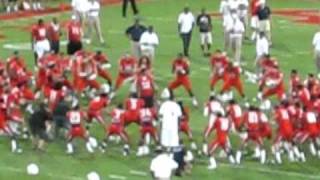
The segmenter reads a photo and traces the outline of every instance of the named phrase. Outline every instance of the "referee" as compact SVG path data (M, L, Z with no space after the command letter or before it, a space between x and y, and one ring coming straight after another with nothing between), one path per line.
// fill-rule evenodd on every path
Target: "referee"
M189 7L185 7L182 13L181 12L178 18L178 30L183 43L183 48L184 56L189 57L189 49L192 33L193 28L195 24L195 18L191 12L190 13Z

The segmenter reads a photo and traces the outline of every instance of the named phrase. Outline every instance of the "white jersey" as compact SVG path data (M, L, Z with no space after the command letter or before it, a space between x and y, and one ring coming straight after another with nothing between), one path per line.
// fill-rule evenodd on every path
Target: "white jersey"
M239 1L238 4L238 14L240 18L245 17L248 15L248 10L249 4L248 0L237 0Z
M100 3L97 1L92 1L94 2L89 2L88 5L88 15L91 17L98 17L100 12Z
M71 5L74 11L78 11L79 12L84 13L88 12L89 9L87 8L89 7L88 4L89 3L88 0L72 0Z
M205 117L209 117L209 128L213 128L212 127L214 124L217 118L216 114L219 113L220 113L224 116L225 115L225 111L222 105L219 101L214 100L209 102L208 102L205 108L204 109L204 115Z
M141 49L142 51L152 49L152 50L157 46L159 45L159 39L156 33L155 32L151 32L151 33L147 31L145 32L141 35L140 42Z

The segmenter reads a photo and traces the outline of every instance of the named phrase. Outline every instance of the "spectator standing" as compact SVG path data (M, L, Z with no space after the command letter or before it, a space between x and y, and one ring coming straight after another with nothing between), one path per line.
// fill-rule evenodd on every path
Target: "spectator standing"
M158 36L154 31L153 26L149 26L147 30L141 35L140 42L140 47L142 55L145 56L149 57L152 60L154 60L155 54L155 49L159 44L159 40Z
M101 44L104 44L105 42L102 33L101 29L100 16L100 8L101 8L100 4L98 0L89 0L88 5L88 38L89 38L88 42L90 45L91 41L91 37L92 29L94 29L99 40Z
M205 8L203 8L200 15L198 15L197 20L197 24L199 28L200 34L201 48L204 56L210 56L210 50L212 43L212 35L211 30L212 32L212 27L211 18L209 14L207 14Z
M147 28L144 26L140 24L140 20L137 18L132 26L128 27L125 33L131 41L131 45L132 53L135 57L140 58L141 56L140 42L141 36L146 30Z
M246 31L245 36L246 39L248 39L246 33L247 35L248 29L248 10L249 4L248 0L237 0L239 1L238 4L238 15L240 19L240 20L244 25Z
M269 54L269 45L268 41L264 32L260 32L256 41L256 67L259 67L259 60L264 57L264 56Z
M60 37L62 34L60 25L56 17L54 17L48 27L48 38L50 42L50 48L53 53L58 54L60 50Z
M314 48L314 50L316 65L318 73L320 73L320 31L318 31L314 36L312 43L312 44Z
M227 26L227 30L230 35L230 44L233 54L233 58L234 62L240 63L241 57L242 41L243 35L245 31L243 23L240 20L236 12L232 10L231 15L232 19Z
M122 9L122 16L125 17L126 17L127 11L128 2L129 4L130 2L134 15L137 15L139 12L137 7L136 2L135 0L123 0Z
M260 8L258 9L257 14L259 21L259 31L265 33L268 40L270 47L272 44L271 26L271 11L269 7L266 4L264 0L262 0L260 4Z
M88 4L88 0L72 0L71 3L71 5L73 9L73 16L74 14L76 18L80 21L81 27L84 27L86 20L88 12L89 8L88 10L89 5Z
M190 11L189 7L185 7L182 13L179 14L178 19L178 30L183 43L183 48L184 56L189 57L189 48L192 35L192 31L195 24L195 18L191 11Z
M227 52L230 46L229 44L230 40L230 36L228 31L227 30L227 25L232 21L231 17L230 12L229 2L226 0L221 0L220 5L219 11L222 17L222 22L224 34L224 51Z

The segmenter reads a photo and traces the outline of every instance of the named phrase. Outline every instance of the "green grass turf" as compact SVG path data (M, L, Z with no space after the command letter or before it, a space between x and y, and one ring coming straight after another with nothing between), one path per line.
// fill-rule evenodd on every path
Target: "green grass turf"
M106 154L96 153L93 157L85 151L83 142L77 143L77 153L73 156L66 155L64 142L60 141L49 144L47 153L41 154L33 152L29 141L22 141L21 143L24 153L20 155L9 153L9 141L1 136L0 141L1 158L0 163L0 179L21 179L25 180L32 179L84 179L86 173L93 170L97 171L104 179L110 179L109 174L115 174L126 177L131 180L137 180L150 179L150 177L135 176L130 174L130 170L135 170L148 172L150 158L136 158L134 154L128 157L121 157L120 145L113 145ZM173 77L170 73L170 67L171 61L181 49L181 42L178 36L176 20L179 13L187 3L196 14L202 7L206 7L210 12L217 11L218 7L218 1L206 0L151 0L139 4L144 25L152 24L160 37L160 45L156 52L155 71L156 76L163 79L157 81L161 89L165 87L169 80ZM179 179L194 180L218 179L229 180L243 180L252 179L256 180L283 179L297 180L304 179L320 179L319 167L320 163L318 159L308 156L308 162L304 164L298 163L289 163L285 160L284 164L280 166L270 165L261 165L253 160L245 159L243 165L236 167L231 167L223 164L215 171L209 171L205 168L207 164L206 157L196 161L192 174ZM276 16L273 19L273 35L274 47L271 53L279 59L280 65L288 78L288 72L293 68L297 68L303 75L315 70L312 55L311 40L318 26L304 25L294 23L287 18ZM116 76L117 60L123 53L130 50L129 43L123 32L132 22L133 18L130 17L126 19L121 18L121 10L119 4L103 8L102 17L103 32L109 47L102 49L109 56L113 65L111 72L114 78ZM191 57L192 81L195 93L202 104L207 98L209 91L208 83L209 79L209 71L204 70L208 65L208 60L202 57L199 45L198 31L195 31L192 41L191 50ZM0 34L6 35L6 39L0 41L0 46L7 43L29 42L30 34L14 27L23 27L28 26L37 20L29 18L0 22ZM270 0L272 9L281 8L311 8L320 7L320 2L296 0ZM191 123L194 134L199 145L201 144L201 134L207 121L202 115L202 107L198 109L192 109ZM220 19L214 16L213 20L214 30L214 44L213 49L221 48L223 39ZM253 62L255 49L252 44L245 44L243 52L249 69L253 69ZM25 167L29 162L34 162L40 165L40 175L36 177L28 177L25 172ZM134 125L128 129L132 139L132 144L136 146L138 138L138 128ZM31 69L33 66L33 57L30 51L21 51ZM249 97L254 97L257 88L251 84L246 84L245 89ZM120 91L115 101L121 102L128 91L128 86L124 86ZM176 96L185 99L187 105L191 107L191 103L183 89L179 89ZM92 132L100 140L103 136L103 129L97 125ZM0 53L1 59L6 57L12 52L1 48ZM70 17L69 13L54 14L65 21ZM239 138L234 136L232 140L235 149L238 144ZM96 43L88 47L88 49L101 49ZM218 160L218 163L227 163L226 160ZM50 17L43 17L49 20Z

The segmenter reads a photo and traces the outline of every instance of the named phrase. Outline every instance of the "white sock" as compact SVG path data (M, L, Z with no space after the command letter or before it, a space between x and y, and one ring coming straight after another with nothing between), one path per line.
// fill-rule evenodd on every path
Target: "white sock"
M318 150L318 156L320 159L320 150Z
M89 153L93 153L94 151L93 147L91 146L90 142L86 142L86 148Z
M197 150L197 146L195 142L192 142L191 145L191 149L193 150Z
M12 139L11 142L11 151L14 152L17 150L17 144L16 140Z
M261 154L260 148L258 147L255 148L255 152L254 156L255 158L259 158Z
M242 155L241 151L237 151L236 156L236 163L239 164L241 163L241 157Z
M142 156L144 152L142 151L144 151L143 146L140 146L138 147L137 156Z
M235 164L235 160L233 156L234 155L229 155L229 159L228 157L230 163L233 164Z
M67 153L71 153L70 154L74 152L73 147L74 146L70 143L67 143Z
M145 137L146 144L148 144L148 146L151 142L151 138L150 133L147 133Z
M306 162L306 160L304 152L301 152L301 153L300 157L302 162Z
M278 164L282 164L281 155L282 154L278 151L276 151L275 154L275 158Z
M146 144L143 148L143 153L144 155L148 155L150 152L149 148Z
M208 153L208 145L207 144L203 144L202 149L203 153L207 155Z
M301 158L301 154L297 146L294 146L293 149L293 151L296 157Z
M313 156L316 156L317 153L316 150L314 143L310 143L309 147L310 151Z
M217 166L215 158L211 157L209 159L209 167L207 168L211 169L215 169Z
M260 158L260 162L261 164L265 164L266 160L266 150L261 150Z
M290 162L294 162L295 160L294 154L293 150L289 150L288 154L289 152L289 160Z

